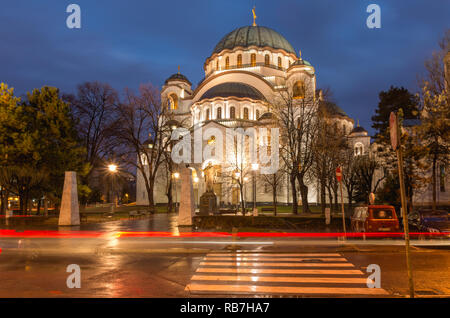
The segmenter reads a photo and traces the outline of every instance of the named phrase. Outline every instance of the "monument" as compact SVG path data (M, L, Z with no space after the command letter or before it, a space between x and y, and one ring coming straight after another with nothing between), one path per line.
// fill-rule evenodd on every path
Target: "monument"
M63 192L61 205L59 219L59 226L71 226L80 225L79 207L77 189L77 183L76 172L70 171L66 171L65 176Z
M181 187L180 202L178 220L178 226L192 226L192 218L194 215L194 211L195 207L194 202L194 193L192 179L192 173L190 168L186 167L181 169Z
M208 215L211 213L215 214L217 211L217 201L216 196L213 190L213 168L210 162L209 164L204 170L206 187L206 191L201 195L200 199L199 215Z

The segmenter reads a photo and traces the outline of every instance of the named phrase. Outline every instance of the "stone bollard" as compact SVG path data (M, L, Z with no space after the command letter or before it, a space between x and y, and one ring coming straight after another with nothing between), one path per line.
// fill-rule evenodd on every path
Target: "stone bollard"
M182 168L181 173L181 191L178 220L178 226L192 226L192 219L194 215L195 210L194 195L192 179L192 172L190 168Z
M76 172L66 171L61 205L59 219L59 226L71 226L80 225L79 205L78 201Z

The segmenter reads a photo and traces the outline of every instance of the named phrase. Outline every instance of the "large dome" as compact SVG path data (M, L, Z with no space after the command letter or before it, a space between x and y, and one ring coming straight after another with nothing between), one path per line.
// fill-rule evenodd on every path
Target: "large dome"
M296 54L291 44L280 34L274 30L263 26L246 26L234 30L223 37L221 41L216 46L212 54L218 53L225 49L229 49L231 50L236 47L247 47L254 46L263 48L264 47L270 47L276 49L282 49L289 53Z
M265 99L263 95L255 88L249 85L243 83L233 82L226 82L228 83L223 83L215 86L206 91L201 97L200 100L207 99L211 99L216 97L220 97L224 98L228 97L247 98L264 101Z

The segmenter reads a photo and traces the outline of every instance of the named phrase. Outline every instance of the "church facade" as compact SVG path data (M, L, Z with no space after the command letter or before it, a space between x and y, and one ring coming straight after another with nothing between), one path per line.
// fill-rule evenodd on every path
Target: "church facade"
M238 28L225 35L217 44L202 66L206 77L194 88L188 78L179 72L166 79L161 91L161 99L169 109L174 121L188 128L193 136L197 129L215 128L224 131L228 128L268 127L273 115L270 111L270 102L279 91L288 90L294 92L294 98L304 98L308 94L316 98L321 98L316 87L317 74L314 66L304 59L281 34L270 28L254 24ZM213 189L219 205L238 204L242 195L247 203L253 201L252 174L243 180L244 191L240 193L236 184L224 177L223 167L218 163L206 161L192 165L194 185L194 195L197 203L206 189L205 172L206 167L216 166L213 175ZM335 104L327 103L334 125L343 131L357 155L368 153L370 146L370 137L362 127L355 127L354 120ZM167 183L165 176L168 173L162 172L156 183L154 198L156 203L167 203L166 189ZM279 190L277 199L279 203L292 203L289 182L289 177L286 173ZM256 202L272 202L272 192L262 182L256 181ZM148 200L141 174L137 174L137 205L147 204ZM308 200L312 203L320 201L316 182L311 182L308 186ZM172 174L174 186L174 201L179 201L180 193L179 175L176 171ZM204 140L205 146L211 140Z

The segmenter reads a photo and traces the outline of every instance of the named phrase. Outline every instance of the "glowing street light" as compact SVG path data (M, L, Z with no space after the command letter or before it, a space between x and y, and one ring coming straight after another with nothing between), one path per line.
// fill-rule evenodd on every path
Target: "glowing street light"
M108 169L110 172L115 173L117 170L117 165L113 164L109 164L111 165L108 165Z

